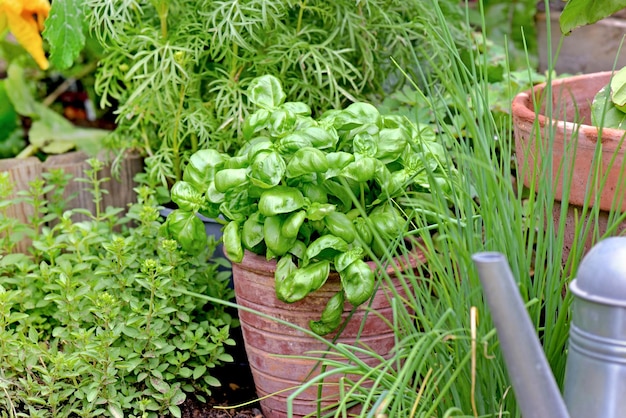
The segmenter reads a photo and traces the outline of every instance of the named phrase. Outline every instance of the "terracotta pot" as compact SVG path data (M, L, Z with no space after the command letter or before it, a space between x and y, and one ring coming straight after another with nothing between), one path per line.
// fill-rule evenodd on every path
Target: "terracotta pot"
M546 84L537 85L533 90L521 93L514 98L512 109L517 164L526 186L530 186L534 179L535 187L554 186L556 204L552 215L558 223L561 211L561 204L565 198L568 203L568 213L563 260L566 260L574 238L575 224L586 199L590 197L592 202L599 197L599 233L603 234L607 230L608 214L613 204L614 196L619 197L615 208L626 211L626 182L622 175L624 151L621 145L626 131L606 128L601 131L591 124L591 104L597 92L609 82L612 72L600 72L560 79L552 81L552 120L545 116ZM603 189L588 183L594 166L594 156L599 136L602 143L601 168L598 179L602 179L606 175L607 179ZM550 178L541 175L542 158L548 155L548 150L552 151L552 166ZM563 195L563 181L571 175L571 188L568 196ZM586 251L593 245L590 235L585 246ZM537 104L543 104L536 113L533 98ZM548 138L552 138L552 144L548 144Z
M287 417L287 399L294 390L275 393L287 389L297 387L319 373L317 360L281 356L302 356L313 351L328 351L327 345L293 328L245 311L240 310L239 314L246 350L258 396L273 395L260 401L265 418ZM290 304L282 302L276 298L274 284L275 261L268 261L263 257L247 252L241 263L233 263L233 273L237 303L307 329L310 319L318 319L329 298L339 290L339 279L337 273L332 273L327 282L322 288L300 301ZM369 313L358 341L357 334L367 309L359 308L339 337L338 342L359 346L367 345L381 355L387 356L394 345L394 331L389 324L393 323L391 307L389 301L390 289L382 285L374 297L372 308L376 313ZM316 411L317 388L313 387L298 396L293 403L294 417L301 417ZM339 390L337 386L340 376L334 376L324 381L323 388L324 406L337 402ZM424 261L421 253L408 260L412 268ZM352 307L347 302L343 313L346 319ZM397 279L395 287L400 294L405 294ZM373 365L379 361L374 358L362 358Z

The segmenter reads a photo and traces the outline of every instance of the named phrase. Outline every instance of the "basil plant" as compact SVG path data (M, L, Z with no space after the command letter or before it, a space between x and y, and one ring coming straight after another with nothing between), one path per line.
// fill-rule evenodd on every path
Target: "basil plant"
M399 116L382 116L374 106L366 103L354 103L342 110L331 110L315 120L308 105L300 102L285 102L285 93L276 77L267 75L254 79L248 90L248 99L257 109L244 123L244 145L233 157L211 149L201 150L192 155L185 169L183 179L174 184L170 195L178 207L167 219L167 229L187 251L199 250L205 230L196 213L224 220L223 239L226 254L233 263L241 262L245 250L277 260L276 295L284 302L296 302L321 287L333 270L339 274L342 290L329 301L319 320L310 322L311 329L322 336L339 327L345 300L357 307L372 297L375 286L374 273L365 261L366 247L379 257L384 253L383 242L398 238L407 228L407 214L397 200L412 190L422 196L428 193L429 179L434 177L444 190L451 190L444 149L438 142L431 127L413 125L407 118ZM383 239L372 239L376 234Z
M591 111L591 121L594 126L601 126L606 128L621 129L626 129L626 67L625 67L613 74L609 83L601 89L595 96L592 102Z

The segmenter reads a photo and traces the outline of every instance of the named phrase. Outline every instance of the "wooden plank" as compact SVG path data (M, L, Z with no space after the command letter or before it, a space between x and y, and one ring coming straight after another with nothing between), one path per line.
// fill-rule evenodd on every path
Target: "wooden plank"
M109 178L109 180L102 183L102 189L109 191L103 195L102 211L108 206L125 208L137 199L134 190L135 184L133 180L135 174L143 170L143 159L136 155L130 155L122 161L118 176L113 174L110 159L106 154L102 154L97 158L106 164L98 175L99 179ZM72 175L74 180L70 182L66 188L64 195L68 202L68 209L80 208L89 210L91 213L95 213L95 204L93 200L93 196L90 191L91 184L75 180L80 178L87 179L88 177L86 172L90 167L87 161L90 157L83 152L73 152L49 157L44 164L43 170L47 171L60 168ZM85 215L76 215L73 220L86 220ZM76 196L70 200L71 195Z
M16 197L19 190L28 190L30 182L41 177L42 169L41 161L34 157L30 157L25 159L0 159L0 171L8 171L13 183L13 188L14 192L11 197ZM8 215L23 222L28 222L33 213L33 207L25 203L20 203L9 208Z
M126 156L120 164L119 172L113 173L111 164L107 164L105 168L100 174L99 178L111 178L108 182L104 184L105 188L109 193L104 196L104 208L109 206L123 208L127 209L130 204L135 202L137 197L134 189L136 186L134 179L135 175L143 171L144 165L143 158L135 153Z
M75 180L79 178L86 178L84 171L90 167L86 162L87 156L84 152L77 151L58 155L49 156L43 164L43 172L49 172L56 169L60 169L72 176L72 180L70 180L65 188L63 195L66 202L66 210L78 208L88 209L92 214L96 209L91 195L88 190L89 184ZM75 221L85 221L87 217L83 215L77 215L71 218Z
M49 172L54 169L61 169L72 177L64 191L64 198L67 202L66 209L73 209L80 208L95 212L95 205L92 195L89 190L91 184L75 180L82 178L87 178L86 170L90 168L87 162L89 156L83 152L77 151L59 155L49 156L44 163L33 157L22 159L0 159L0 171L8 171L14 188L13 198L19 190L27 190L31 181L42 177L42 173ZM105 167L100 172L98 178L110 178L101 185L108 193L103 195L102 211L108 206L126 208L136 200L134 176L143 170L143 160L139 155L131 154L121 162L119 173L112 173L110 161L106 154L101 154L98 158L105 163ZM29 223L34 211L33 207L25 203L19 203L9 207L6 213L7 216L18 220L24 223ZM26 252L31 244L25 240L18 245L15 251ZM75 221L82 221L87 219L86 215L76 214L71 218Z
M30 182L41 177L42 169L42 164L36 157L29 157L24 159L0 159L0 171L4 172L8 172L12 183L13 192L10 196L11 199L17 197L18 192L24 190L28 190ZM6 211L6 216L10 218L17 219L20 223L28 224L34 213L34 207L26 202L21 202L9 206ZM29 239L22 239L13 250L19 252L26 252L32 243Z

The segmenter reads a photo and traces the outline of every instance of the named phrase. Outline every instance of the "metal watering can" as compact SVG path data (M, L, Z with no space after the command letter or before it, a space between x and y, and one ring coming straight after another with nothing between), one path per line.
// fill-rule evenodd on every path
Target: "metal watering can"
M524 418L626 418L626 237L606 238L593 247L580 263L576 279L570 284L570 290L573 294L572 317L563 398L558 388L521 297L507 261L503 254L492 252L477 253L472 258L477 268L486 299L492 315L517 400Z

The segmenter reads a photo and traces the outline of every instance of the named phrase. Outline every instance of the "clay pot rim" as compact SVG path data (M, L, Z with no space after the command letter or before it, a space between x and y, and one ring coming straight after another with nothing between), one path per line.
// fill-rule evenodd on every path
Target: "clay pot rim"
M571 136L574 132L578 132L577 146L595 149L597 145L595 141L588 139L601 136L603 146L606 151L614 151L618 149L622 138L626 135L626 130L622 130L613 128L605 128L601 129L595 126L584 124L554 119L553 124L567 132ZM529 123L532 124L536 120L541 128L545 128L549 123L549 118L534 109L532 97L537 97L544 90L548 83L544 82L529 90L520 93L515 96L512 103L512 116L520 121L515 122ZM558 79L552 80L551 84L553 89L558 86L576 83L594 78L607 78L607 83L613 72L611 71L599 72L579 75Z

